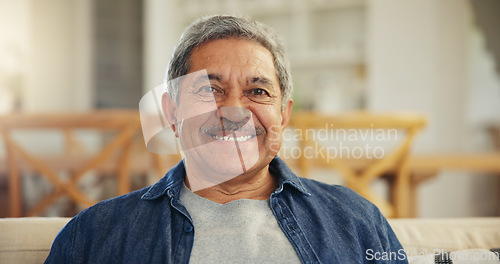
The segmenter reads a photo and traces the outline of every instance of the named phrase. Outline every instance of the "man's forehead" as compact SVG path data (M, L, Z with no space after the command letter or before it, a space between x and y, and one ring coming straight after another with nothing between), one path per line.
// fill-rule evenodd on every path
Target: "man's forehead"
M224 82L226 78L222 75L217 73L211 72L212 73L207 73L207 71L204 71L205 74L200 74L196 76L193 76L192 82L195 83L206 83L211 81L214 82ZM246 84L250 85L251 84L257 84L265 86L271 86L275 84L272 79L271 77L264 75L255 75L251 74L247 76L246 76L244 80Z
M262 59L260 57L256 56L249 55L237 54L230 56L226 54L223 53L222 56L220 54L216 55L207 55L203 57L202 55L198 55L198 59L203 59L210 63L221 62L231 60L231 64L236 67L239 66L244 66L249 64L253 64L257 65L261 63L262 63Z
M237 53L239 51L232 51L230 50L226 52L221 50L221 51L205 53L195 53L191 55L191 66L198 68L202 67L208 69L206 70L215 73L214 71L228 70L229 69L242 71L244 73L250 71L263 71L261 70L275 71L273 62L271 57L264 57L268 54L264 54L255 52Z
M217 62L231 60L235 64L241 64L265 62L273 62L273 57L270 51L266 47L255 41L236 38L227 38L225 39L216 39L205 42L193 49L190 55L190 60L200 60L208 62Z

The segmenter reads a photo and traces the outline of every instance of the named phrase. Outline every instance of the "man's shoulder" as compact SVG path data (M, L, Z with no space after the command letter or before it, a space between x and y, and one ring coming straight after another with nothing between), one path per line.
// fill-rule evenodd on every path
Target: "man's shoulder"
M278 157L276 157L271 163L272 168L278 171L290 184L303 193L309 193L307 200L318 201L331 204L331 202L335 203L356 203L362 206L372 206L372 204L368 201L346 186L336 185L332 185L312 179L299 177L289 168L285 162Z
M361 196L346 186L333 184L329 184L312 179L308 178L300 178L300 180L305 187L313 196L317 196L323 198L334 198L332 197L341 198L347 198L349 199L354 198L358 199L360 198L364 200Z
M300 180L310 194L308 199L313 203L330 210L337 212L357 214L361 212L372 214L379 214L378 208L372 203L357 193L346 186L329 184L306 178L300 178Z
M142 247L129 247L140 242L146 243L145 247L151 246L151 239L163 231L166 238L173 228L169 228L171 219L169 215L170 204L163 199L168 196L161 196L155 199L143 199L144 194L151 188L147 187L142 189L106 200L100 202L84 210L72 219L58 234L54 242L48 259L50 263L63 263L58 259L77 259L81 260L90 259L106 259L106 261L86 261L94 263L114 263L108 260L114 257L118 259L129 253L136 257L141 254L130 253Z
M146 187L126 194L117 196L112 198L101 201L83 211L82 213L87 213L92 214L103 210L106 211L112 211L116 212L118 210L128 210L140 203L142 195L144 195L150 187Z
M88 227L96 226L100 228L104 225L112 225L118 223L127 221L145 214L149 211L153 211L160 201L145 200L141 197L152 187L147 187L129 193L101 201L79 213L73 220Z
M83 211L75 217L77 222L92 223L98 221L104 221L108 223L123 223L132 219L151 218L158 215L167 213L170 210L169 203L164 201L171 198L167 194L167 190L173 188L178 188L179 184L175 181L182 176L180 172L184 169L181 162L176 166L169 170L167 174L154 184L132 192L99 202Z

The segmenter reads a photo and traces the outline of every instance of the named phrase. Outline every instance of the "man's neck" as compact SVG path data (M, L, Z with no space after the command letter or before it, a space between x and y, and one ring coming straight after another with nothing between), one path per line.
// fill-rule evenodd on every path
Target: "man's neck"
M277 186L277 181L275 177L271 175L267 167L256 175L242 175L223 183L200 190L193 191L198 195L217 203L223 204L240 199L246 199L263 200L268 199ZM189 181L191 177L187 176L186 179L186 186L191 189Z

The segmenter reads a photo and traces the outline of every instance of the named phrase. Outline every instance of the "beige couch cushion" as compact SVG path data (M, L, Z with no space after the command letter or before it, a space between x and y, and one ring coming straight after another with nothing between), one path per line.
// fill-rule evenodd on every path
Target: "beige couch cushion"
M71 218L51 218L31 217L29 218L0 218L0 263L5 264L43 263L49 252L53 240L59 231Z
M390 219L389 222L401 242L407 253L414 254L425 252L432 254L434 249L449 251L477 248L489 249L500 246L500 218L458 218L454 219ZM68 222L71 218L36 218L0 218L0 264L6 264L43 263L49 252L53 239L62 227Z
M488 249L500 247L500 217L493 218L461 218L439 219L390 219L389 222L408 255L424 254L427 253L432 254L434 250L443 251L453 251L469 249Z

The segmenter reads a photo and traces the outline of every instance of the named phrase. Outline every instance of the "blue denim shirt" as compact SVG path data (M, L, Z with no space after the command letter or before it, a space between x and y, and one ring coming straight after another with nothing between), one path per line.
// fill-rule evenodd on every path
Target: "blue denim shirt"
M185 175L184 163L180 162L153 186L105 201L99 203L85 210L71 220L59 233L54 241L46 263L188 263L193 244L195 228L188 212L179 201L179 195ZM303 263L407 263L406 256L397 238L386 220L374 205L346 187L329 185L312 180L296 177L282 160L276 157L270 164L270 172L278 178L278 188L270 195L270 206L281 228L297 252Z

